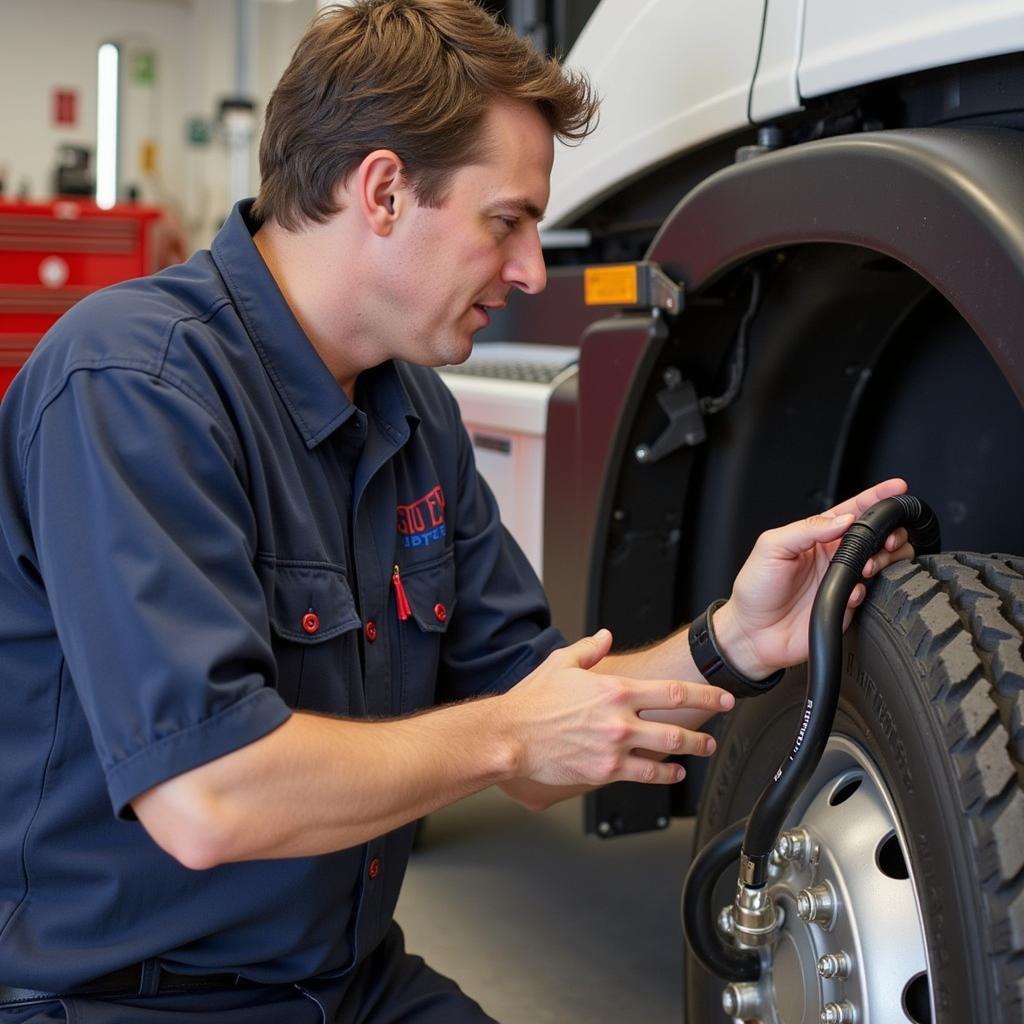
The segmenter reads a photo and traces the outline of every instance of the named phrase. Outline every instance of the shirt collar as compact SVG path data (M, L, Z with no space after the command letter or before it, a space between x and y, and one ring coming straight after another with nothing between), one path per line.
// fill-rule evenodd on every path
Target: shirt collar
M328 369L298 323L252 239L253 224L250 214L253 199L238 202L212 243L211 252L251 340L269 376L308 448L313 448L353 415L355 408ZM362 375L365 392L378 422L395 443L401 443L409 437L409 420L419 422L411 401L395 365L389 361Z

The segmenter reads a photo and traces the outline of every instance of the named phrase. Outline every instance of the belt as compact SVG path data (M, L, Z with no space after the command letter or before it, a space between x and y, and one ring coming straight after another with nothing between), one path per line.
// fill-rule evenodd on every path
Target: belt
M104 975L65 992L54 993L0 984L0 1007L82 996L132 997L169 993L266 987L263 983L251 981L232 973L189 975L170 972L149 961Z

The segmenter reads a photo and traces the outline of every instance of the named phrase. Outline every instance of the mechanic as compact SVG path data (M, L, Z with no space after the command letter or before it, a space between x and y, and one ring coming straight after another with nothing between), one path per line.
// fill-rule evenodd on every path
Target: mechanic
M665 755L713 753L714 743L698 727L733 698L700 678L684 630L644 651L612 655L606 629L565 647L526 559L502 527L451 396L430 367L465 360L474 335L514 287L535 294L546 284L537 226L547 200L554 137L581 139L597 108L585 79L568 74L467 0L367 0L322 13L301 42L267 109L258 200L238 205L211 246L179 267L87 297L40 344L0 405L0 661L5 704L0 736L0 1021L122 1022L466 1022L492 1019L454 984L405 951L393 914L417 818L495 783L532 809L609 781L675 782L683 771ZM816 582L854 512L906 487L893 479L816 518L764 534L713 623L731 671L757 678L806 658L806 623ZM867 571L912 554L901 531Z

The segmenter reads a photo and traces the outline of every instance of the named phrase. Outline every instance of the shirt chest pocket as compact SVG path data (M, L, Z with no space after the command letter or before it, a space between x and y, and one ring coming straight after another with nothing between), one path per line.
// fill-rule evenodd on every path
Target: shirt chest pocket
M278 670L277 689L288 706L337 715L349 715L352 707L351 690L361 685L357 633L361 623L344 570L329 563L294 561L260 557L258 570L266 597L274 652Z
M399 566L401 585L396 587L396 601L401 606L403 593L407 604L406 617L399 630L402 664L399 712L405 713L433 705L440 662L441 647L455 611L456 599L456 583L453 553L449 551L442 556L425 563Z

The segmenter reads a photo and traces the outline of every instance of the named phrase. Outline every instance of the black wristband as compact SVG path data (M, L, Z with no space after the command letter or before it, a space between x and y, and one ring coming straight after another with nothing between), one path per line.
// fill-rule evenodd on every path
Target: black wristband
M707 609L690 624L688 637L691 654L698 669L707 681L731 693L738 698L761 695L771 689L783 678L784 670L780 669L765 679L757 681L750 679L734 669L721 652L714 633L712 618L715 611L725 604L725 599L718 599L710 604Z

